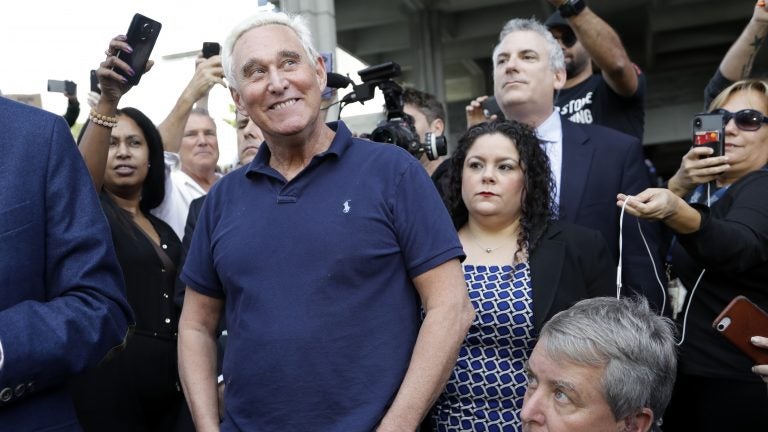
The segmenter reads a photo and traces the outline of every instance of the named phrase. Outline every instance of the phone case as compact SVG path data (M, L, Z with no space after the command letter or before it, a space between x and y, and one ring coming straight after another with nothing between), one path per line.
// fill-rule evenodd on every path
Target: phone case
M137 85L139 82L156 41L162 26L160 23L136 12L133 18L126 34L127 42L133 49L133 53L128 53L121 50L117 52L117 57L124 61L132 68L135 73L132 77L118 68L112 68L127 79L130 85Z
M744 296L737 296L722 311L712 324L715 329L758 364L768 364L768 349L757 347L750 342L752 336L768 336L768 314Z
M725 137L724 126L725 126L722 114L710 113L702 113L694 116L693 123L692 141L694 147L705 146L712 148L714 152L711 156L722 156L724 149L723 142Z
M220 44L216 42L203 42L202 54L204 58L209 58L215 55L220 55Z

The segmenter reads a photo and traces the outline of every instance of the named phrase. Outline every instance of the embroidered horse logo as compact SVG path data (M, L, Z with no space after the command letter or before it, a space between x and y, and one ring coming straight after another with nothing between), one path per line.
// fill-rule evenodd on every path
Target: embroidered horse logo
M349 204L351 200L346 200L343 204L343 213L349 213L351 209L350 204Z

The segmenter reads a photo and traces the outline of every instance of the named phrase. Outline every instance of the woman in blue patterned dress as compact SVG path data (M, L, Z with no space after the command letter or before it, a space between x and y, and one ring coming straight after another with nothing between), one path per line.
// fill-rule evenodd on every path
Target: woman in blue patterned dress
M521 429L520 412L526 385L524 365L536 341L537 331L548 318L583 298L599 296L615 295L615 265L605 242L598 231L554 221L555 212L552 200L554 186L548 160L533 129L518 122L496 121L473 126L461 139L451 161L449 188L446 192L446 201L466 254L464 269L470 297L478 314L461 349L456 367L434 410L433 417L438 431L517 431Z

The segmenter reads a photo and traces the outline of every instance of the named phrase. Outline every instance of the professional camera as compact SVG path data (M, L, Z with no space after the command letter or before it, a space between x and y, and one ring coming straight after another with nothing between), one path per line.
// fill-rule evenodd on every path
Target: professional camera
M372 100L376 86L380 89L384 95L387 118L374 129L369 136L371 140L384 143L391 143L405 149L418 158L425 152L429 160L434 160L447 154L447 144L445 138L431 133L426 133L423 144L415 129L413 118L409 115L405 114L403 110L404 105L402 96L403 92L402 87L391 79L401 74L401 68L397 63L389 62L369 67L358 72L362 81L361 85L353 85L353 91L341 99L341 108L350 103Z

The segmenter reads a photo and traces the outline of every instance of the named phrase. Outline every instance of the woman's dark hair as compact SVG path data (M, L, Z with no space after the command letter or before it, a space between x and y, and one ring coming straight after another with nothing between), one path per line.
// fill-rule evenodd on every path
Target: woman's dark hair
M145 138L149 152L149 166L147 174L143 184L140 205L140 209L146 213L160 205L164 199L165 195L165 172L164 155L162 139L158 130L151 120L138 109L127 107L117 111L117 116L123 115L132 119L140 128Z
M147 144L149 152L149 156L148 161L150 165L142 187L142 192L140 202L140 209L146 213L160 205L164 199L165 195L165 171L164 152L162 139L158 130L149 118L136 108L129 107L118 110L116 116L124 115L132 119L140 128ZM89 119L83 126L80 131L77 138L77 143L79 144L90 121Z
M163 143L159 132L150 119L137 109L128 107L117 111L117 116L124 115L134 120L141 130L147 144L149 152L148 161L150 165L145 179L143 183L139 207L143 213L148 214L150 210L161 204L165 196L165 169ZM118 206L110 196L103 191L104 187L102 185L101 197L105 198L102 202L104 211L108 215L110 220L115 220L129 233L133 232L130 214ZM79 145L90 120L83 125L77 139Z
M540 141L532 128L516 121L503 120L483 123L471 127L461 138L450 160L449 171L449 182L445 192L444 200L457 230L467 223L469 215L461 193L463 167L469 150L478 138L485 135L498 134L505 136L514 143L520 156L520 162L524 177L521 208L521 235L518 241L518 250L532 252L554 215L553 193L555 189L555 184L551 174L549 160L541 145Z

